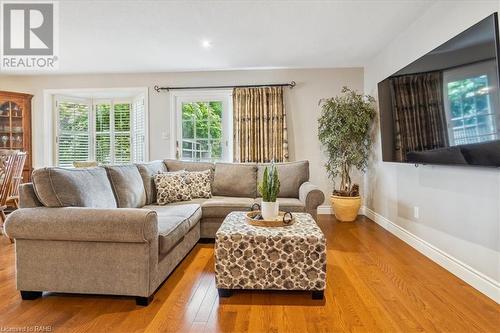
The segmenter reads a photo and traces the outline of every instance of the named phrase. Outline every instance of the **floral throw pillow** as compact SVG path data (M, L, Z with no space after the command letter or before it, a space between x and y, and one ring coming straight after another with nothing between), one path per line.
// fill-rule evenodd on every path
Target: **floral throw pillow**
M187 172L185 180L188 184L190 188L191 194L191 198L211 198L212 196L211 189L212 171L210 169L203 171Z
M164 173L159 173L154 176L154 179L157 191L157 205L165 205L172 202L187 201L191 199L191 189L185 180L186 172L162 172Z

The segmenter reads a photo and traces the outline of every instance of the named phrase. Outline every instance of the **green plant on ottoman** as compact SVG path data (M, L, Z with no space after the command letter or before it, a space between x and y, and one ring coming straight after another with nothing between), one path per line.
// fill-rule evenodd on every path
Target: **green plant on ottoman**
M279 177L277 169L274 164L271 164L270 169L266 166L264 171L262 183L260 183L258 187L259 191L262 196L261 210L262 216L265 220L274 220L278 217L279 213L279 203L277 202L277 198L280 188L280 184Z
M353 167L364 172L366 168L371 147L370 129L375 115L374 97L360 94L346 87L342 87L342 95L320 100L321 115L318 121L319 139L329 159L325 165L328 174L335 184L331 200L336 218L341 221L350 222L356 219L361 203L358 184L352 184L350 174ZM341 177L340 186L336 188L335 181L339 175Z

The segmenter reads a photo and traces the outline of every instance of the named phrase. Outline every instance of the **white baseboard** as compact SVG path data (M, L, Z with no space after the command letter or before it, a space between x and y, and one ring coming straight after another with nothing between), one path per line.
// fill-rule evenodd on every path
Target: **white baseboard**
M408 244L427 257L464 281L496 302L500 304L500 282L494 280L471 267L415 235L367 207L362 207L362 213L369 218Z
M333 214L332 207L329 205L319 205L317 209L317 214L324 214L328 215Z

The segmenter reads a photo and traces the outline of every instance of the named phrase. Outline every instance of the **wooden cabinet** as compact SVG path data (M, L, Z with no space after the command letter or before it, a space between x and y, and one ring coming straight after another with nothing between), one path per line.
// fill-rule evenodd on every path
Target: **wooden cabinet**
M29 94L0 91L0 149L10 149L23 151L27 152L27 156L23 171L23 181L26 182L30 181L32 169L31 127L31 101L33 96Z

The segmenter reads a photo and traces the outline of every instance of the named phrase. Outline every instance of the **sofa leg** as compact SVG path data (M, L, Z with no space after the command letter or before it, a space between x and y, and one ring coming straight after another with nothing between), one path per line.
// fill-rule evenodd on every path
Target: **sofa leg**
M40 291L20 291L21 297L24 300L34 300L42 296L42 292Z
M153 301L154 297L154 295L150 295L149 297L136 297L136 305L139 306L147 306Z
M230 289L218 288L218 294L220 298L227 298L231 296L232 294L232 290Z
M320 290L318 291L312 291L312 299L315 300L322 300L324 297L324 290Z

